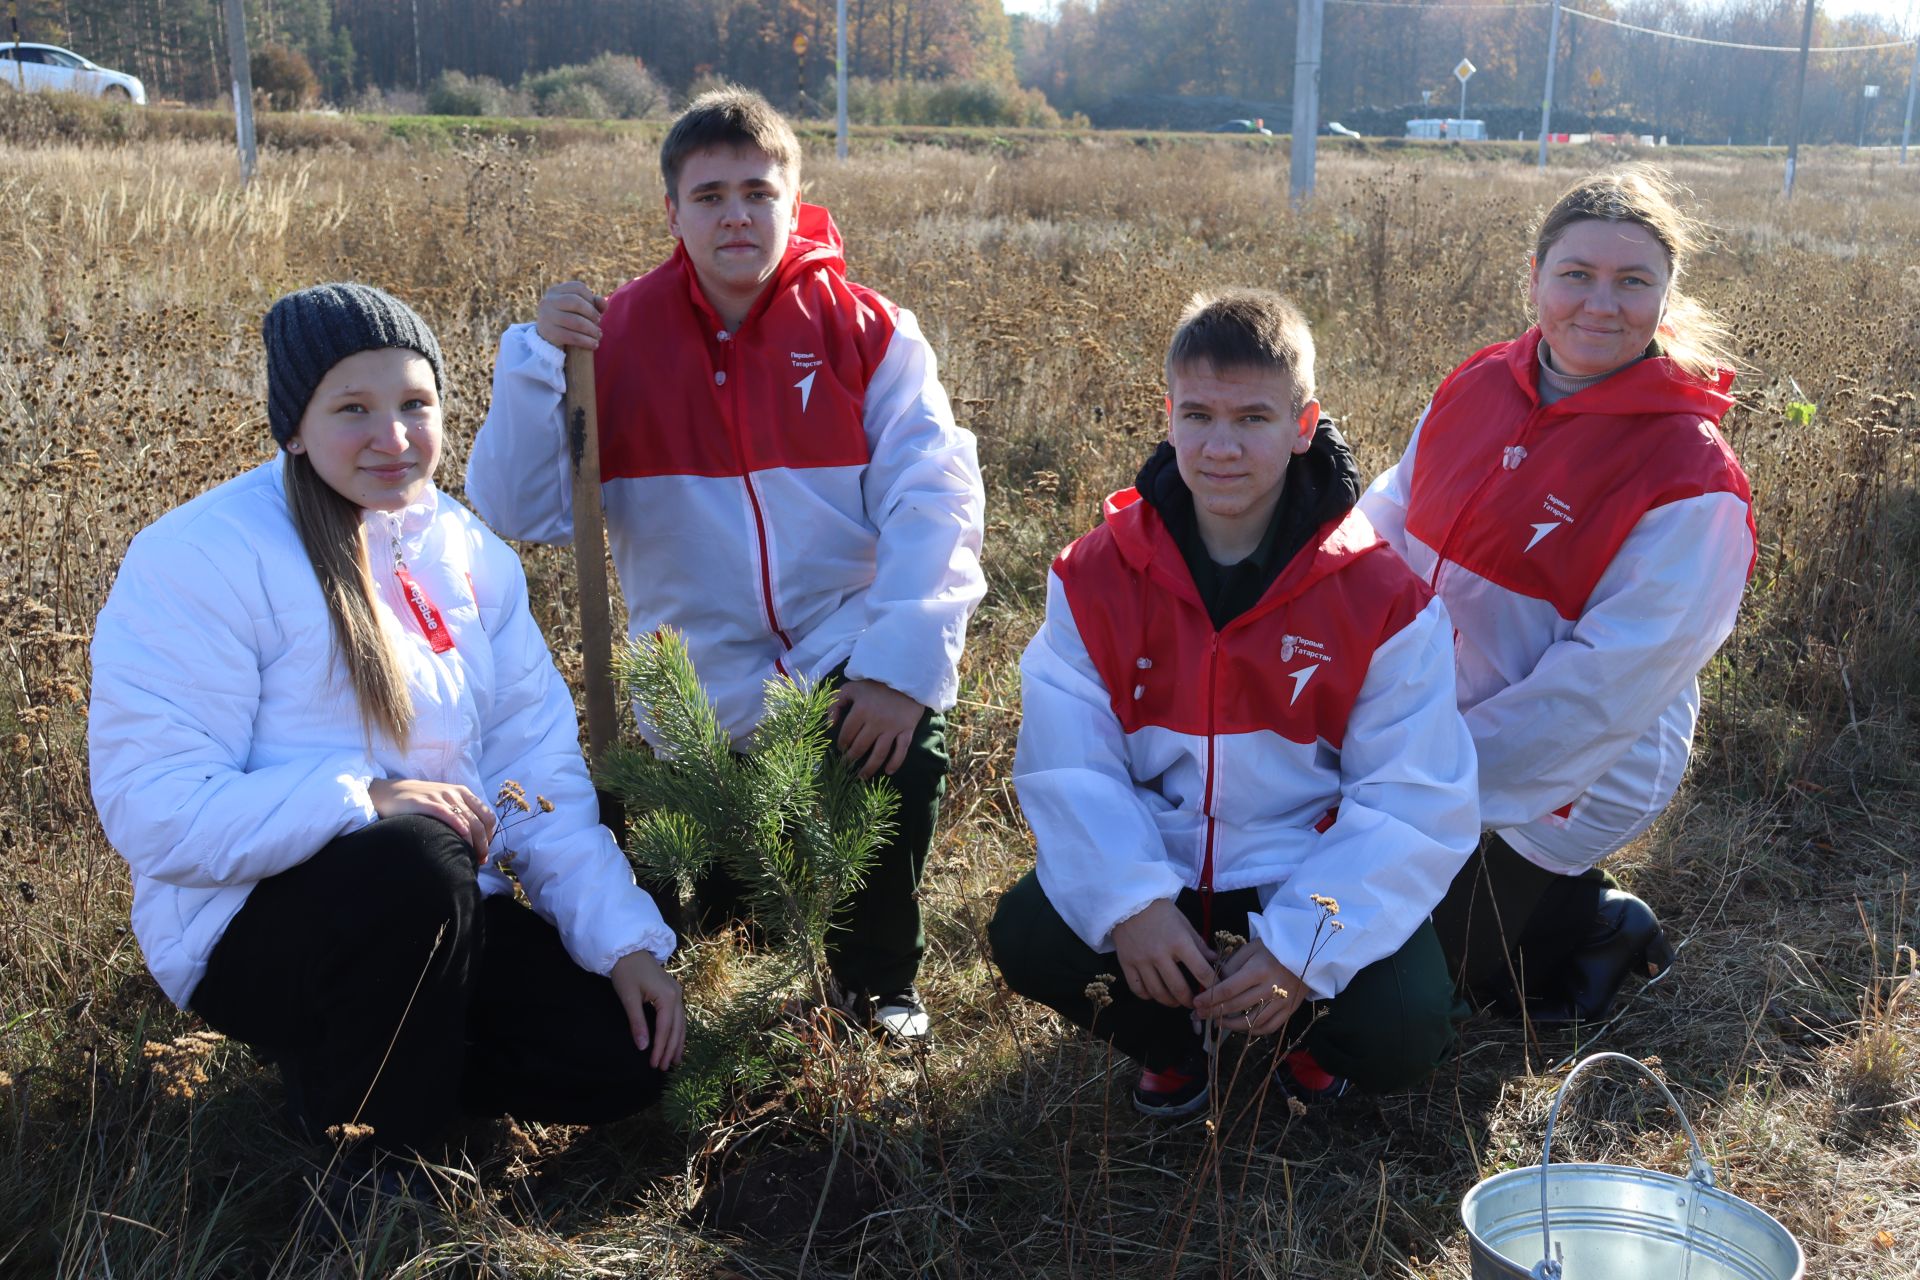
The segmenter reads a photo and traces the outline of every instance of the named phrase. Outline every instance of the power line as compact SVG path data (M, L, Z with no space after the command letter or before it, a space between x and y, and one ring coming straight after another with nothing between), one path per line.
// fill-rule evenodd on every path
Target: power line
M1414 8L1433 11L1446 10L1475 10L1503 12L1520 9L1542 9L1552 7L1543 0L1525 0L1519 3L1505 4L1494 6L1482 3L1438 3L1430 4L1412 3L1407 0L1325 0L1325 3L1357 7L1392 8Z
M1584 19L1626 30L1687 43L1745 51L1799 53L1799 45L1766 45L1721 40L1666 31L1587 12L1562 4L1563 12ZM1519 3L1497 5L1462 3L1423 4L1407 0L1324 0L1327 4L1351 7L1414 9L1430 11L1456 10L1476 10L1489 13L1549 8L1551 4L1534 0L1523 0ZM1849 53L1913 47L1919 37L1909 37L1901 40L1857 45L1811 47L1809 53Z
M1800 46L1766 45L1725 41L1670 32L1634 24L1596 14L1587 13L1571 6L1563 6L1563 11L1570 15L1622 29L1688 43L1739 50L1762 52L1800 53ZM1808 49L1808 53L1848 53L1913 47L1914 37L1894 41L1846 46L1815 46ZM1348 3L1352 0L1328 0L1329 3Z

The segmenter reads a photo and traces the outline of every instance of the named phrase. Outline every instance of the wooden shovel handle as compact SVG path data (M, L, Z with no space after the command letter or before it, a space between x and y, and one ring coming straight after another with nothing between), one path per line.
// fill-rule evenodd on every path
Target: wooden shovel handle
M566 354L564 412L572 480L574 546L582 638L586 714L590 763L597 767L614 740L616 721L611 659L611 609L607 572L593 350L570 346Z

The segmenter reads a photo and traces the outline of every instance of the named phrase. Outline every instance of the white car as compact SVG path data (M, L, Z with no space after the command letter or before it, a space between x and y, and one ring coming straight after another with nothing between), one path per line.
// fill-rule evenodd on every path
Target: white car
M56 46L36 43L0 43L0 89L66 92L145 105L148 97L142 81L134 76L104 68L73 52Z

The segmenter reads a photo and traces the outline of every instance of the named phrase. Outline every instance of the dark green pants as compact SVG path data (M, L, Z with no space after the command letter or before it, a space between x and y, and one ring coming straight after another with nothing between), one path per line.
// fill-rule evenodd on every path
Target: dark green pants
M894 838L879 851L862 885L845 904L828 936L828 956L835 980L846 990L884 996L914 983L925 947L919 889L949 771L944 714L928 709L921 715L904 762L893 775L875 775L898 794ZM709 931L743 915L742 888L732 876L717 865L695 884L701 927ZM843 673L837 671L827 679L837 682Z
M1120 972L1116 954L1095 952L1071 930L1030 872L1002 897L988 931L994 957L1011 989L1052 1008L1076 1025L1089 1029L1147 1068L1162 1069L1182 1062L1201 1044L1187 1009L1164 1006L1133 994ZM1453 986L1430 925L1424 923L1397 953L1362 969L1333 1001L1305 1002L1281 1039L1286 1044L1298 1037L1324 1069L1372 1091L1391 1091L1416 1085L1438 1064L1453 1040ZM1213 928L1245 934L1247 917L1259 910L1258 893L1250 889L1214 895ZM1101 973L1114 975L1107 988L1113 1004L1096 1012L1085 988ZM1199 929L1199 894L1186 889L1176 904Z
M1542 869L1520 855L1491 831L1456 876L1432 918L1442 952L1463 989L1506 989L1518 979L1524 990L1544 990L1576 950L1591 925L1604 889L1619 886L1609 873L1598 867L1574 876Z

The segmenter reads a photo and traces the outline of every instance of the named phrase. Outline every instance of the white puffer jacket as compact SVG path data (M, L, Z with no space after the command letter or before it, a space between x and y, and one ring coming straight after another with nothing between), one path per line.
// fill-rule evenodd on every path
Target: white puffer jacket
M572 702L528 607L525 576L516 555L461 507L434 490L404 512L365 514L380 617L400 654L417 714L408 751L365 735L315 573L293 525L276 458L167 513L133 539L94 632L89 737L93 795L106 835L134 870L133 926L150 969L173 1002L186 1006L215 944L256 883L307 859L332 839L375 820L368 784L379 777L459 782L491 801L507 778L556 806L517 822L494 851L510 846L531 903L557 927L572 958L586 970L604 974L624 955L643 949L664 960L674 938L597 815L596 801L580 751ZM454 644L436 654L394 574L400 560L434 606ZM483 892L506 892L508 882L489 865L479 873Z

